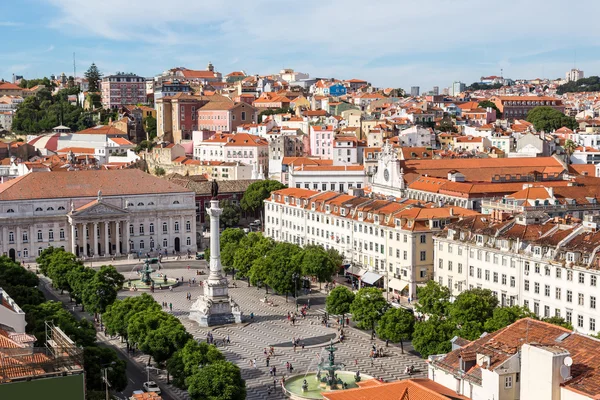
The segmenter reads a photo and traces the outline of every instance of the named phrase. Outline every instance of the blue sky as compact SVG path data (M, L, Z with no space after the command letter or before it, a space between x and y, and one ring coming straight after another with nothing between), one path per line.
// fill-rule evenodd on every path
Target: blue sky
M149 77L177 65L202 70L210 60L223 75L239 69L251 74L273 73L284 67L322 77L361 78L383 87L401 87L420 86L423 92L435 85L446 88L455 80L471 83L483 75L499 75L501 67L508 78L562 77L575 63L587 75L600 75L600 25L586 20L585 15L599 15L600 0L581 0L576 7L570 7L561 0L510 0L491 2L476 0L432 0L419 2L403 0L306 0L300 2L273 0L19 0L3 2L0 17L0 32L5 39L0 62L0 78L11 79L13 73L27 77L37 77L64 72L69 76L73 70L72 56L76 53L78 76L94 61L105 75L123 70Z

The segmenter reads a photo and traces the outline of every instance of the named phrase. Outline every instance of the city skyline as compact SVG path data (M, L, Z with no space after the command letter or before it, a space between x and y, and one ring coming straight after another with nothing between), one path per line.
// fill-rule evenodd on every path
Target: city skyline
M403 87L420 86L423 93L435 86L446 87L459 80L469 85L482 76L503 74L513 79L558 78L575 65L588 75L596 75L600 62L592 55L600 48L593 40L600 28L591 26L583 32L576 30L567 34L548 25L544 12L560 5L558 1L505 2L503 9L489 15L474 1L468 0L447 9L441 1L436 4L413 4L406 2L379 2L377 9L358 1L311 2L283 7L270 0L260 0L251 4L230 1L217 4L202 1L189 4L183 0L171 0L168 8L158 0L119 2L111 0L101 3L84 3L74 0L25 0L16 4L6 5L0 23L0 30L12 39L6 43L4 61L0 66L0 77L10 81L13 73L27 77L40 77L63 72L72 76L74 52L77 60L77 75L81 75L94 61L105 75L124 70L148 77L177 66L203 70L210 60L223 75L240 69L250 74L272 74L285 67L308 73L314 77L361 78L381 87ZM564 19L574 20L576 10L560 10ZM600 11L600 5L586 0L589 12ZM372 12L374 18L362 18ZM540 18L525 18L533 14Z

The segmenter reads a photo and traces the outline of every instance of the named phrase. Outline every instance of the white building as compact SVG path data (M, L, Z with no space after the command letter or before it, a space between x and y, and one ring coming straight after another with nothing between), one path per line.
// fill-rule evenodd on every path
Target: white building
M262 166L263 171L268 171L269 163L269 146L268 141L260 137L244 133L238 133L236 134L215 134L208 139L199 141L194 143L194 158L201 161L215 161L234 162L238 161L245 164L252 165L256 164Z
M475 287L489 289L496 295L502 305L519 305L527 307L537 315L546 318L554 316L565 318L579 333L596 334L600 325L598 281L600 277L600 254L600 235L597 231L598 216L587 215L583 224L568 223L551 220L541 212L532 212L504 220L506 216L499 212L488 215L469 217L447 227L445 232L434 237L435 247L435 278L440 284L448 287L453 295Z
M358 139L353 135L337 135L334 140L333 145L333 159L335 165L362 164L362 153L359 157L358 146Z
M132 253L196 251L195 192L135 169L120 170L98 170L63 172L38 172L30 173L0 185L0 225L2 229L0 240L0 251L14 260L32 262L48 246L61 247L79 256L92 257L111 257Z
M399 133L398 138L402 146L415 147L432 147L435 143L435 134L429 129L424 128L416 125L409 128L403 130Z
M289 187L301 188L326 191L335 191L343 193L350 189L354 188L361 189L365 187L367 183L367 176L363 166L354 164L355 165L302 165L289 170Z
M584 78L584 71L573 68L566 73L566 82L576 81Z
M524 318L503 329L484 335L472 342L455 336L452 342L452 351L446 354L429 356L428 378L473 400L510 400L527 399L574 400L597 399L600 380L598 369L600 362L600 342L596 339L576 333L562 327L529 318Z
M432 237L434 232L439 232L448 222L458 219L459 214L472 214L472 212L455 207L443 208L432 208L416 207L416 201L408 200L397 202L359 197L327 191L321 193L305 189L289 188L273 192L270 198L265 200L265 234L275 240L303 245L311 244L335 249L357 267L349 273L362 279L366 272L371 272L367 283L371 284L381 279L392 294L415 297L417 285L426 283L432 276Z

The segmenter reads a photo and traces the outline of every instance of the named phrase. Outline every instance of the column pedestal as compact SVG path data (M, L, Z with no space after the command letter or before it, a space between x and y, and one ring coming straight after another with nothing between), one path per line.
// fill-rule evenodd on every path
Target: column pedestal
M194 321L198 322L203 327L242 322L242 313L239 307L228 294L228 281L222 274L220 251L219 220L223 210L219 208L219 200L212 199L210 209L207 210L210 217L210 247L211 251L210 260L210 270L209 275L204 284L204 294L198 298L191 307L189 318Z

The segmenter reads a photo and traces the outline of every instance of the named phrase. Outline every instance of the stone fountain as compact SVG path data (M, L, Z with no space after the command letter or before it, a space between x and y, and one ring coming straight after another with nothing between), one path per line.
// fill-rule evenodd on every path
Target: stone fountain
M144 261L144 268L140 271L141 275L141 282L147 285L148 286L152 286L154 283L153 279L151 278L151 274L156 271L150 266L150 263L148 259Z
M339 388L339 385L343 385L345 383L337 376L336 371L341 370L346 366L342 363L335 363L335 356L334 354L337 348L333 346L333 342L331 341L329 346L324 349L329 352L328 361L322 359L318 365L318 369L317 373L316 378L320 382L320 386L326 390L335 390ZM321 377L321 371L325 371L326 375Z

